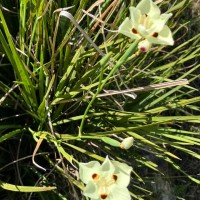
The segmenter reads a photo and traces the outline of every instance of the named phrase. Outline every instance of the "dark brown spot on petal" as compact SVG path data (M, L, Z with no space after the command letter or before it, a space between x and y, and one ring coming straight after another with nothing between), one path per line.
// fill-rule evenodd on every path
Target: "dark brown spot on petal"
M116 183L116 180L117 182L118 176L117 175L113 175L112 177Z
M158 33L156 32L155 32L151 35L156 38L158 37Z
M101 199L106 199L108 195L106 194L100 194Z
M132 33L137 34L138 33L136 29L134 28L132 28Z
M92 178L93 180L97 180L99 177L99 175L95 173L93 175L92 173Z

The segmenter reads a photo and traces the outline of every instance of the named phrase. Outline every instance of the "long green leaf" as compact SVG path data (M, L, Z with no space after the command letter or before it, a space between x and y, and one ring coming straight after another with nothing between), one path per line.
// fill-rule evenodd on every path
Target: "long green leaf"
M35 110L37 106L37 100L33 83L31 81L28 73L24 63L22 62L19 54L16 49L15 45L13 41L10 33L5 20L1 8L0 11L0 16L1 22L5 31L6 39L5 39L3 34L1 30L0 31L0 40L3 47L6 53L6 55L10 61L17 75L19 83L21 84L23 89L21 91L27 103L27 106L32 109ZM8 44L6 41L7 38Z
M54 190L57 188L55 187L49 187L51 186L45 187L44 185L44 187L28 186L23 186L15 185L7 183L0 181L0 187L6 190L17 192L43 192L47 191Z

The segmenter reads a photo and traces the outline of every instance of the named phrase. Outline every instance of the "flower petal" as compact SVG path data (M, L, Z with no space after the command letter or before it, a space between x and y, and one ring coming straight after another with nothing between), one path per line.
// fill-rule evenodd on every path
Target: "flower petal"
M127 188L125 187L120 187L116 185L115 185L110 188L110 192L108 198L110 200L131 200L131 197L129 192Z
M95 184L91 181L89 181L85 188L85 190L83 192L84 195L91 198L91 199L96 200L100 200L99 192L97 187L96 184Z
M158 18L154 20L152 20L152 24L150 28L147 30L149 35L153 34L154 32L158 32L158 33L164 28L165 24L166 23L162 20Z
M79 163L79 172L80 178L86 185L91 179L92 181L92 174L97 173L98 173L98 169L100 168L100 163L96 161L92 161L88 163Z
M109 175L113 174L114 170L115 172L115 168L111 161L109 159L107 155L106 158L102 164L99 170L101 174L102 173L111 174Z
M133 39L140 39L141 37L137 32L136 26L135 28L134 26L129 18L126 18L123 22L119 27L118 31L120 32L118 33L121 33ZM135 33L131 30L135 29L136 31Z
M160 20L161 19L166 23L168 20L172 15L172 13L168 13L170 14L163 14L160 16Z
M164 26L169 18L173 15L171 14L163 14L158 18L151 18L151 21L152 23L148 31L150 35L151 34L155 32L159 32L163 30L162 29L164 28Z
M121 187L127 187L130 182L130 174L132 170L132 167L131 167L124 163L121 163L117 161L112 161L113 164L115 168L115 173L116 173L118 177L116 183L118 185Z
M136 7L131 7L129 8L130 14L130 16L132 24L134 24L136 27L137 29L137 25L139 24L139 22L141 15L141 11L140 10L135 8Z
M142 0L137 6L136 8L140 10L142 14L142 15L147 14L149 16L154 17L158 17L160 14L160 10L158 6L154 3L153 4L152 0Z
M173 40L171 31L168 26L165 25L161 32L160 31L157 37L150 36L146 39L151 43L157 44L168 45L172 45L174 44L174 40Z

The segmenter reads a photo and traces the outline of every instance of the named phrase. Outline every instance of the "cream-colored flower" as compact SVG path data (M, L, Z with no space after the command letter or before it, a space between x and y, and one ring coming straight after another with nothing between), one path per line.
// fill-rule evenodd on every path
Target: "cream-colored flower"
M128 137L126 138L121 142L120 147L123 149L128 149L132 146L133 146L134 139L132 138L134 137Z
M165 45L172 45L174 44L174 40L173 40L171 31L167 25L165 25L168 20L172 15L171 13L167 14L161 14L159 7L151 0L143 0L135 7L131 7L129 8L130 12L130 18L127 17L124 21L120 26L118 31L123 34L131 38L140 40L140 39L144 40L144 39L150 43Z
M108 157L106 157L105 161L104 161L101 166L100 163L96 161L92 161L88 163L80 163L79 166L79 170L80 178L86 185L85 189L83 193L84 195L88 197L92 200L130 200L131 198L128 190L127 187L130 181L130 175L132 168L126 164L115 161L110 161Z

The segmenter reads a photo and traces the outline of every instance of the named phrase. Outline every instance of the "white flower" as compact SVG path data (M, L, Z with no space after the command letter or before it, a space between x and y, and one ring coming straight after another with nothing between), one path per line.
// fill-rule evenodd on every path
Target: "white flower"
M171 31L168 26L165 25L168 20L172 15L171 13L169 14L161 14L159 7L151 0L143 0L135 7L131 7L129 8L130 12L130 19L126 18L119 28L119 32L131 38L136 39L144 39L150 43L166 45L172 45L174 44L174 40L173 40Z
M121 142L120 147L123 149L128 149L132 146L133 146L134 139L132 138L134 137L128 137L126 138Z
M100 163L96 161L92 161L88 163L80 163L79 168L80 179L86 184L85 190L84 190L83 194L88 197L92 200L130 200L131 198L128 190L127 187L130 181L130 175L132 168L126 164L115 161L110 161L108 157L106 157L105 161L104 161L101 166Z

